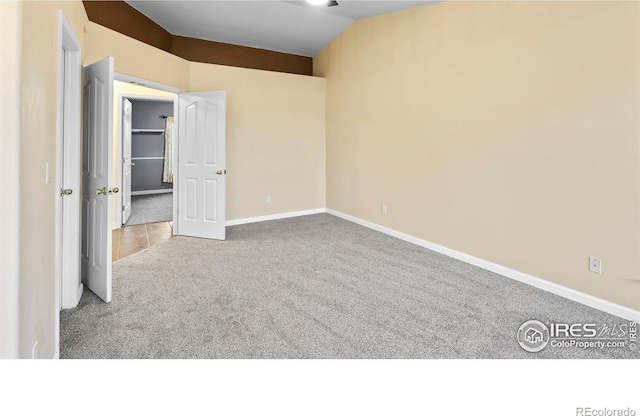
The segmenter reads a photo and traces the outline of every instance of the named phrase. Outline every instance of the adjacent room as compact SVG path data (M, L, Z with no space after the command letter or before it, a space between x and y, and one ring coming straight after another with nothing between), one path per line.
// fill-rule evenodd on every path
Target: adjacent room
M114 157L113 170L113 183L121 184L120 192L114 199L112 248L112 257L114 261L149 247L163 242L172 237L174 208L173 181L173 157L174 93L117 80L114 81L113 146Z
M346 359L523 358L640 358L634 333L640 313L640 4L635 2L336 1L314 5L304 1L223 2L123 1L24 2L7 12L19 29L17 89L6 99L18 103L16 166L2 166L8 192L20 201L1 209L11 226L3 236L8 280L1 299L8 311L2 356L28 358L331 358ZM65 50L52 40L74 35L84 71L75 118L66 118ZM587 335L616 343L606 348L565 348L553 343L565 333L576 338ZM72 160L58 157L67 147L70 129L78 129ZM69 223L82 225L67 234ZM79 249L66 250L72 239Z
M125 214L122 222L126 225L133 225L172 220L173 208L173 177L170 168L170 152L165 150L171 147L171 140L166 132L171 132L173 128L173 101L165 102L159 102L140 100L127 100L128 107L132 115L132 121L130 133L131 137L127 140L130 144L129 155L131 170L125 173L131 175L131 199L122 207Z

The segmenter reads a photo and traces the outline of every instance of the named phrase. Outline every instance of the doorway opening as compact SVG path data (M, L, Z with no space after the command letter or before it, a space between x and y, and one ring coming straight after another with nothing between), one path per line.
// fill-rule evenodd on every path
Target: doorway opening
M114 129L114 174L113 183L118 184L121 191L114 200L114 211L112 238L112 261L118 260L139 251L168 240L173 236L174 197L173 192L174 185L173 150L175 134L174 127L174 109L176 105L177 94L172 91L144 86L138 81L123 82L116 79L114 83L114 120L117 124Z
M92 293L106 303L111 302L112 282L113 232L122 230L122 209L112 209L123 204L119 187L122 187L122 139L113 130L120 132L122 121L119 116L120 110L115 111L119 123L114 122L114 107L119 100L114 99L114 84L116 80L151 88L157 87L173 95L173 112L176 117L176 126L172 129L176 137L171 146L176 184L173 194L173 219L171 234L220 240L225 240L226 138L226 91L218 91L184 94L182 90L124 75L114 73L114 57L108 57L84 67L84 76L81 71L80 48L76 40L71 46L78 51L60 46L59 53L62 58L70 51L70 62L59 58L59 74L77 70L77 78L59 80L58 118L59 160L66 159L76 171L77 177L73 182L78 186L79 192L60 192L64 196L76 195L78 202L74 207L83 214L73 216L79 249L71 253L79 267L82 284L78 283L80 289L87 287L86 299ZM72 275L63 274L59 267L56 271L56 308L61 309L61 295L75 286ZM61 138L67 136L66 125L76 135L76 147L70 158L62 149ZM60 315L56 312L56 357L59 356L60 336ZM73 39L73 33L60 13L60 40L65 29ZM81 291L76 293L75 307L85 299ZM62 91L67 88L71 89L70 97L74 97L67 103ZM61 262L63 245L57 244L57 259ZM73 120L69 124L60 122L67 114ZM62 229L56 226L56 236L59 242ZM60 217L62 210L60 201L55 209ZM82 117L82 143L80 143L80 117ZM84 97L81 110L80 90ZM67 105L77 111L65 111ZM62 169L63 163L59 163L57 168ZM58 185L63 183L60 175ZM178 159L178 152L184 156Z
M124 154L125 138L133 135L124 135L126 117L122 117L126 104L135 101L169 102L169 106L155 116L165 122L164 128L138 128L138 133L158 136L154 130L172 131L175 136L171 143L165 144L162 159L173 162L175 183L172 208L173 220L167 222L170 229L165 235L165 240L175 235L225 240L226 138L226 91L214 91L186 94L179 90L125 75L114 74L114 57L107 57L84 68L84 107L82 220L81 271L83 285L106 303L111 302L112 286L112 261L122 257L126 252L122 248L130 219L122 215L130 205L119 189L133 189L128 183L124 183L126 169L130 168L133 157L133 144L131 155ZM135 225L130 227L144 226L144 231L126 241L133 252L147 248L160 231L152 223ZM147 94L140 94L140 91L115 93L115 81L145 88ZM172 99L176 124L173 128L167 124ZM167 97L155 98L149 94L149 88L163 91ZM130 110L130 131L134 133L135 113ZM162 191L168 193L170 186L165 186ZM150 161L160 156L148 156ZM148 143L140 146L148 147Z

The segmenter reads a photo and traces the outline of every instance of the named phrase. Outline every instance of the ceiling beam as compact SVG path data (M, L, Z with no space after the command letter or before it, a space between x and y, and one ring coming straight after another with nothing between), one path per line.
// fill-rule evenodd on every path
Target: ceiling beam
M116 1L92 1L83 1L89 20L93 22L167 52L171 52L172 38L172 34L170 33L143 14L122 0Z
M172 53L190 61L216 64L254 69L266 70L305 75L312 75L313 69L312 58L261 49L223 43L178 36L173 36Z
M313 75L313 62L311 57L307 57L262 49L173 35L131 6L122 0L114 1L90 1L84 0L83 3L90 21L190 61L297 74L304 75Z

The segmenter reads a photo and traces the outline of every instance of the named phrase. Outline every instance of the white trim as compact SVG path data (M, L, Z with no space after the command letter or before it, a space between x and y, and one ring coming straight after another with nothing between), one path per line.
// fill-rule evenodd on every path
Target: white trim
M327 213L397 238L459 260L540 289L622 318L628 320L640 322L640 312L569 288L491 262L433 243L384 227L335 210L327 209Z
M309 215L318 214L327 212L326 208L320 208L308 210L291 212L255 217L226 221L226 226L232 226L267 221L290 218Z
M155 82L132 76L116 72L114 75L114 79L118 81L129 83L150 88L169 92L177 94L183 93L185 91L179 88Z
M179 143L180 138L178 133L179 131L179 122L180 124L179 114L181 94L176 94L174 101L174 106L173 145L173 181L175 192L173 192L173 216L172 231L173 235L179 235L180 228L178 218L178 191L179 169L179 161L178 157Z
M123 137L123 101L125 97L119 94L116 101L116 113L113 117L117 117L117 124L118 138L115 159L116 157L116 180L115 182L120 189L124 191L123 176L123 151L122 147ZM123 223L122 219L123 217L122 213L123 201L123 192L116 194L116 210L115 208L116 218L115 223L112 223L112 229L118 229L122 227ZM115 73L114 75L114 81L117 80ZM114 83L114 91L115 89L115 81ZM110 140L113 141L113 136ZM113 142L111 144L113 147Z
M63 12L58 10L57 77L56 156L56 170L55 193L56 197L55 252L55 325L54 355L59 355L60 310L75 307L79 302L83 287L80 276L80 202L81 186L80 165L81 155L80 151L81 129L81 47ZM64 202L59 195L60 188L69 188L74 192L70 195L66 196Z
M173 193L173 189L161 189L157 190L153 190L137 191L133 191L131 192L132 196L146 195L159 194Z
M119 93L118 96L122 98L127 98L132 101L140 101L151 102L155 101L159 102L172 103L174 100L176 95L170 96L159 96L139 94L125 93ZM143 130L147 130L160 131L164 132L164 129L133 129L132 127L132 132Z
M119 93L118 96L120 99L120 104L122 104L122 99L126 98L132 101L143 101L150 102L154 101L158 102L173 103L176 95L172 96L155 96L138 94L124 93ZM143 129L132 129L132 133L136 130L145 130ZM161 129L147 129L150 130L159 130ZM164 129L161 130L164 132Z

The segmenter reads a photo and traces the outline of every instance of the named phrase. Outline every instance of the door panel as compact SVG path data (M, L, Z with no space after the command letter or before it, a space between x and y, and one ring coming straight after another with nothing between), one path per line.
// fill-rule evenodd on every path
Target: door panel
M186 192L185 197L185 207L184 214L186 219L193 220L197 220L197 182L198 182L196 178L185 178L185 188Z
M185 95L181 95L179 100L178 137L179 147L178 182L178 234L189 236L225 240L225 198L226 178L225 174L226 96L225 92L212 92Z
M123 173L122 197L123 205L123 215L122 220L123 224L127 222L131 214L131 192L132 168L131 151L132 145L132 103L127 99L123 99L123 141L122 145L123 163L122 171Z
M209 116L204 121L206 125L205 130L210 136L209 140L205 140L204 145L205 150L204 153L204 163L208 166L214 166L218 164L216 155L218 146L219 144L218 131L216 127L218 122L218 115L217 106L206 101L203 105L205 106L205 113Z
M217 197L217 187L218 181L214 180L205 180L205 211L204 220L208 222L213 222L217 221L217 209L216 205Z
M110 185L112 171L112 148L111 144L112 124L113 78L113 58L109 57L85 67L83 93L84 91L83 170L82 211L83 219L81 269L82 267L82 281L86 287L107 303L111 301L111 263L112 252L111 217L112 197Z
M94 259L93 264L97 267L102 269L105 265L105 259L106 253L103 252L104 248L105 229L101 226L105 221L105 198L96 198L91 201L93 205L92 213L93 217L92 225L93 229L94 237L92 246L93 250L92 254Z

